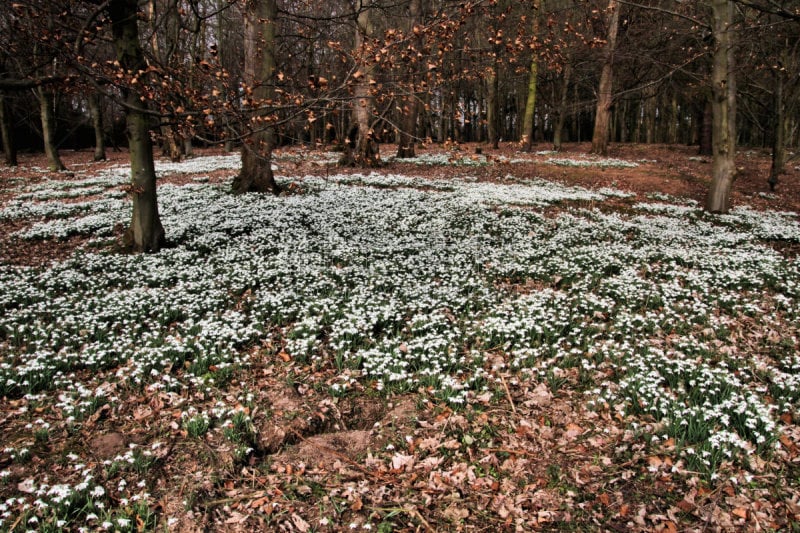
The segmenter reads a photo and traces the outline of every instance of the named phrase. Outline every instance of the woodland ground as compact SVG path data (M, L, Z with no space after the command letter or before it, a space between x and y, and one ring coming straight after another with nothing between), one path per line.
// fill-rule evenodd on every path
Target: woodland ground
M800 220L800 170L795 159L774 193L767 188L768 151L742 149L731 216L714 216L701 210L711 162L685 146L614 145L609 159L585 157L588 145L568 145L563 152L519 153L513 145L475 155L475 145L424 148L415 162L391 162L374 172L337 168L332 152L286 149L276 155L277 173L287 192L279 198L229 196L226 187L236 172L236 157L205 150L181 164L158 162L162 213L170 247L156 256L126 256L116 245L129 212L125 191L127 154L109 151L110 161L90 164L91 152L62 153L69 172L52 174L40 155L21 155L19 168L0 170L0 530L284 531L769 531L800 529L800 331Z

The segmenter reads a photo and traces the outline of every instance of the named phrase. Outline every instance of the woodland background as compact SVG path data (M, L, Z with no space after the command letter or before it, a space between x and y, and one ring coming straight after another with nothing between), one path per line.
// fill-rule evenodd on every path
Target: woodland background
M57 149L96 146L95 158L102 158L106 146L126 145L125 115L137 111L163 151L176 160L191 153L192 147L224 143L228 150L244 144L240 189L276 189L267 163L273 146L333 144L345 151L344 164L377 165L380 142L398 142L400 157L413 155L415 143L518 142L525 149L544 142L558 150L565 141L592 141L591 151L606 155L609 141L697 145L701 154L715 155L707 208L718 213L728 211L736 145L769 147L774 155L769 181L774 187L787 162L786 148L798 146L798 91L800 27L797 5L786 0L746 0L702 2L654 1L405 1L355 0L326 2L129 0L63 3L43 0L4 3L0 81L5 162L14 164L16 148L46 148L52 168L62 168ZM157 243L137 243L138 248L157 248Z

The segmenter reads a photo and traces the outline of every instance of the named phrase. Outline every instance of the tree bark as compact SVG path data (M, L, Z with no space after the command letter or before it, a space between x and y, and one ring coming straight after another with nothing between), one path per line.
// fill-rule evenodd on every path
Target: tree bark
M554 129L553 150L560 151L562 147L562 137L567 114L567 102L569 86L572 70L569 56L563 70L563 74L562 87L559 104L557 112L557 118Z
M707 100L703 108L703 111L699 121L699 148L698 153L701 155L713 155L713 119L712 104L710 100Z
M785 140L786 124L784 109L784 104L782 103L783 81L778 79L775 92L774 101L775 112L773 141L770 174L768 182L771 190L774 191L778 181L779 175L785 172L786 150Z
M493 149L499 149L498 117L499 113L499 62L495 59L492 66L488 70L486 79L487 87L487 139Z
M773 141L770 174L768 181L771 190L774 191L780 176L785 171L786 153L786 141L787 123L785 110L784 97L784 73L779 70L775 72L775 89L773 95L773 112L774 116L773 121ZM782 60L782 64L787 64L785 56Z
M134 252L158 252L165 243L165 235L159 216L156 189L156 178L148 117L142 108L143 104L138 93L124 86L122 91L125 102L126 123L131 165L131 191L133 203L133 210L131 224L126 234L126 240ZM139 39L137 20L138 0L111 0L108 7L117 59L123 72L140 72L147 68Z
M264 192L279 193L280 189L274 178L272 167L272 152L275 145L275 133L269 108L275 98L274 77L276 67L275 50L277 7L277 0L249 0L245 7L244 49L245 63L243 78L246 92L250 95L248 105L253 109L249 126L251 132L243 144L242 151L242 169L233 182L233 191L237 193L254 192Z
M401 128L398 146L397 158L410 158L415 157L415 136L419 111L419 103L417 99L415 85L418 77L421 72L422 66L419 62L414 68L415 72L411 75L409 95L403 99ZM413 33L414 26L421 22L422 6L421 0L411 0L409 5L410 33ZM421 53L424 45L421 32L418 37L414 40L414 45L418 53Z
M189 158L194 157L193 146L193 142L191 134L187 133L182 139L183 143L182 149L184 157Z
M5 100L5 95L0 91L0 132L2 136L2 140L4 153L4 159L7 166L18 166L16 146L14 140L13 131L9 114Z
M55 118L53 110L55 102L53 93L45 87L41 87L37 90L40 104L40 113L44 148L49 164L49 169L54 172L66 170L66 167L61 160L55 142Z
M669 144L678 144L678 132L681 128L681 118L677 98L677 93L673 91L670 104L671 110L670 121L667 130L667 138Z
M596 109L594 130L592 140L591 153L604 155L608 154L608 144L610 113L612 102L613 72L614 55L619 25L619 14L620 8L617 0L609 0L607 9L609 13L608 30L604 62L598 89L598 99Z
M646 144L652 144L655 142L656 128L656 119L657 97L656 87L651 85L644 92L644 96L646 100L644 106L645 140Z
M523 119L521 138L522 149L525 151L530 151L533 145L534 123L538 76L538 51L534 48L530 66L526 104ZM533 31L534 38L538 37L540 15L544 7L544 0L534 0Z
M94 161L101 161L106 160L105 146L103 126L103 117L99 93L93 93L88 96L88 105L95 135Z
M361 166L372 167L380 165L379 145L372 129L372 122L373 100L371 92L371 85L374 79L374 68L368 56L369 39L373 37L375 30L371 15L372 0L360 0L356 2L358 9L355 36L354 48L358 63L353 92L354 103L353 110L353 116L356 130L354 135L347 136L349 141L340 164L348 166Z
M730 193L735 176L736 131L735 127L736 95L733 50L733 2L729 0L712 0L713 22L713 33L716 43L714 54L711 80L712 90L713 140L712 181L705 206L709 212L726 213L730 210Z

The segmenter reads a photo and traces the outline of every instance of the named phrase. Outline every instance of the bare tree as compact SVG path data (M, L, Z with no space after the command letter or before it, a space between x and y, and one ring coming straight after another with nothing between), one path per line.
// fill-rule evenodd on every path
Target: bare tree
M613 71L614 57L619 26L620 4L615 0L609 0L607 8L608 18L608 26L604 58L598 90L594 129L591 152L596 154L607 155L608 149L609 126L613 96L612 90L613 86Z
M420 27L422 16L422 0L410 0L408 8L409 25L407 29L409 34L414 36L412 40L413 44L409 54L414 54L410 61L407 95L401 99L402 105L401 129L399 137L397 157L402 158L415 157L415 135L420 104L415 87L423 66L423 61L421 61L422 51L424 47L423 35Z
M247 111L248 124L244 127L248 130L242 149L242 169L233 184L233 190L240 193L253 191L279 193L279 188L274 178L272 167L272 151L275 145L274 118L269 109L274 105L275 93L275 55L277 4L276 0L248 0L244 6L245 37L244 42L244 72L243 78L245 107Z
M339 164L365 166L376 166L380 164L380 155L379 146L373 128L373 104L372 86L375 82L375 63L368 57L373 45L372 40L375 35L375 29L372 12L374 8L372 0L356 0L355 5L356 17L354 45L354 55L356 59L356 70L353 76L353 116L355 124L354 129L348 137L346 151Z
M730 210L730 194L736 171L735 162L736 140L736 88L734 70L734 36L733 32L734 8L732 0L712 0L712 26L715 43L711 81L712 97L713 139L712 181L706 202L706 209L711 212L726 213Z
M149 116L139 93L129 83L122 86L125 110L131 169L131 192L133 203L133 210L131 224L126 234L126 239L135 252L158 252L165 243L165 233L159 217L156 188L156 177L153 156L153 149L150 137ZM111 23L113 40L121 75L133 78L145 75L147 68L139 39L138 20L138 0L111 0L108 5L108 12Z
M96 92L92 92L88 95L87 100L95 136L94 154L93 157L94 161L102 161L106 159L102 108L100 95Z
M539 63L538 58L538 47L534 47L530 68L526 104L524 112L521 140L523 150L528 151L532 149L533 142L535 110L537 92L538 70ZM534 0L533 7L534 11L533 16L532 31L534 40L538 36L541 14L545 8L545 0Z

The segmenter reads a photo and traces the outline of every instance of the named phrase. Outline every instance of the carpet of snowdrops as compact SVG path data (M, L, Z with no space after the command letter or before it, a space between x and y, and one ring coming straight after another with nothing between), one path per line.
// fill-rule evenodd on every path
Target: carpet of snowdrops
M0 207L0 221L28 222L15 236L27 240L90 236L88 243L69 258L42 268L0 265L0 396L20 407L13 413L29 421L27 437L0 449L0 483L6 498L0 502L0 530L137 529L149 514L149 488L135 473L157 453L156 445L136 448L98 465L62 459L81 476L74 486L48 482L47 472L11 483L12 465L26 461L32 448L58 425L77 429L122 390L156 390L183 395L216 390L249 365L252 346L266 346L317 368L332 369L337 377L327 384L330 396L346 396L356 385L369 383L386 396L413 391L458 410L477 396L523 382L546 383L556 390L565 371L577 368L584 406L620 420L644 445L672 441L675 463L710 480L727 464L756 474L757 463L780 447L782 419L796 411L800 397L800 263L769 246L772 241L800 242L800 224L796 213L759 212L742 205L726 216L708 215L694 201L662 195L641 198L616 189L589 190L545 181L515 179L512 159L493 183L470 178L469 166L487 161L417 158L418 165L464 164L462 180L436 180L384 172L319 176L278 176L293 194L231 196L228 185L208 182L206 173L239 166L238 156L213 156L157 165L160 175L183 173L195 176L188 185L162 184L159 189L160 211L169 246L155 255L127 255L110 251L116 227L127 222L131 209L122 186L129 178L125 167L13 185L14 196ZM242 413L223 403L208 409L184 403L181 424L189 431L228 424ZM555 165L636 166L635 161L548 159ZM131 474L108 487L109 469ZM498 365L513 378L500 384Z

